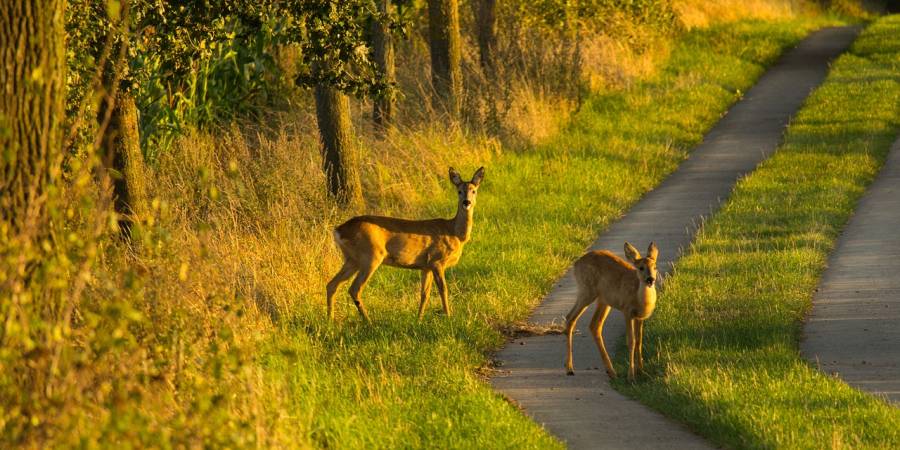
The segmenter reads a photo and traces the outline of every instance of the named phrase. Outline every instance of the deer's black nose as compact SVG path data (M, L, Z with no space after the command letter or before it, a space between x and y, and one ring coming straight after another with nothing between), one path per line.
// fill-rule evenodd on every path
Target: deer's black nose
M471 205L471 201L467 200L464 200L462 205L467 207Z
M645 280L647 285L652 285L655 281L655 279L651 277L649 277Z

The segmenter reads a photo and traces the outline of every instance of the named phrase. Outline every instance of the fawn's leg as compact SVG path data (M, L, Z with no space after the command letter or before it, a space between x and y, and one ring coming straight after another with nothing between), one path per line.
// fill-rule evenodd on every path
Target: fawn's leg
M374 272L381 263L384 258L374 258L369 262L361 266L357 275L350 287L350 295L358 309L360 313L367 322L370 322L368 314L361 300L360 293Z
M628 380L633 381L635 377L634 357L635 355L635 320L629 316L626 320L626 332L629 356L628 357Z
M444 312L448 317L451 315L451 311L448 298L448 291L444 274L444 268L439 266L435 268L434 267L433 272L435 283L439 291L441 298Z
M639 372L643 372L642 342L643 336L643 330L644 320L636 320L636 328L635 332L636 342L636 348L637 368Z
M421 320L423 316L426 305L427 305L431 289L432 281L432 275L431 271L427 270L422 270L421 284L420 303L418 313L418 319Z
M578 320L590 304L592 300L589 296L583 296L579 293L575 304L567 315L566 320L567 348L567 353L565 366L567 371L567 375L574 375L573 358L573 335Z
M334 303L334 296L337 289L341 284L352 276L357 270L355 266L348 261L345 261L342 267L338 272L328 283L326 287L326 292L327 314L329 320L334 319L334 313L333 309Z
M618 377L613 366L605 346L604 340L602 334L602 330L606 319L611 309L611 307L602 303L598 303L598 307L593 316L591 322L591 330L595 341L601 354L608 376L612 379Z

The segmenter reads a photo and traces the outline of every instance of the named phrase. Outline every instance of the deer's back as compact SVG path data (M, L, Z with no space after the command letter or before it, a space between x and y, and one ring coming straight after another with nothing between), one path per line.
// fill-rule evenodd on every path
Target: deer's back
M599 297L600 301L617 309L622 310L632 303L636 296L639 283L636 276L634 267L623 259L606 250L588 252L575 262L575 277L580 291L585 291L595 298Z
M336 228L336 238L346 258L355 259L362 255L368 256L372 253L381 253L384 257L384 264L401 267L414 268L432 267L437 261L445 261L445 265L451 265L457 261L462 246L459 239L452 235L452 225L445 219L412 220L378 216L359 216L351 219Z

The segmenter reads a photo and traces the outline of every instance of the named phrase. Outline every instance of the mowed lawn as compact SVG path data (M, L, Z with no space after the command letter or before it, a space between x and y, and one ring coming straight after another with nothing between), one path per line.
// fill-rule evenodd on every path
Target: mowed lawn
M435 293L424 321L416 322L418 273L385 267L378 270L363 296L373 321L370 326L360 321L343 285L337 297L337 322L326 322L324 299L285 318L285 332L273 339L264 354L262 376L293 413L280 419L285 430L303 430L297 437L297 446L352 448L458 447L467 448L554 448L562 445L489 388L478 368L487 365L489 352L505 342L501 329L525 318L562 271L578 257L595 235L677 167L703 135L780 54L828 20L819 18L785 22L742 22L685 33L674 45L668 62L651 78L626 89L590 96L560 135L539 147L506 154L490 165L478 196L472 242L468 243L459 266L447 273L454 316L439 315ZM659 319L651 323L651 342L677 343L665 332L675 295L667 292ZM451 216L456 198L448 181L445 195L435 200L428 216ZM665 360L658 356L651 363L657 372ZM476 167L458 167L468 178ZM871 155L870 166L876 166L877 155Z
M705 226L687 255L678 262L673 276L668 278L655 315L645 327L649 374L634 384L616 382L618 389L673 418L688 423L693 430L728 448L900 448L900 410L818 371L800 357L798 346L804 317L810 309L812 295L835 241L867 186L873 180L900 128L900 15L880 19L865 30L849 51L835 62L825 83L812 94L789 128L779 151L738 184L729 201Z

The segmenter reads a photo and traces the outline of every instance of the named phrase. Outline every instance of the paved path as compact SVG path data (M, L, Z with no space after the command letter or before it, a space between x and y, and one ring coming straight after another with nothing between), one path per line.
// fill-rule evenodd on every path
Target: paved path
M815 32L776 63L706 136L705 140L676 171L642 199L622 218L610 226L591 247L611 249L621 255L624 240L629 240L643 252L652 239L661 248L657 267L666 274L683 248L689 245L701 221L718 207L740 176L751 171L775 149L780 142L785 126L811 90L824 80L829 61L847 48L858 32L858 28L832 28ZM602 366L597 349L585 329L593 311L586 311L575 339L575 376L566 376L564 368L565 337L559 334L515 339L499 353L500 371L492 380L494 388L516 402L534 419L573 448L709 448L710 444L664 416L624 397L609 386L604 370L594 369ZM541 325L564 323L564 317L574 302L576 284L569 270L529 318L530 323ZM606 323L604 334L610 350L615 349L624 331L624 318L615 310Z
M828 374L836 373L849 384L885 398L900 408L900 274L897 269L900 259L900 137L892 147L884 167L861 200L830 257L828 267L823 275L813 301L813 309L804 329L804 339L800 346L802 354Z

